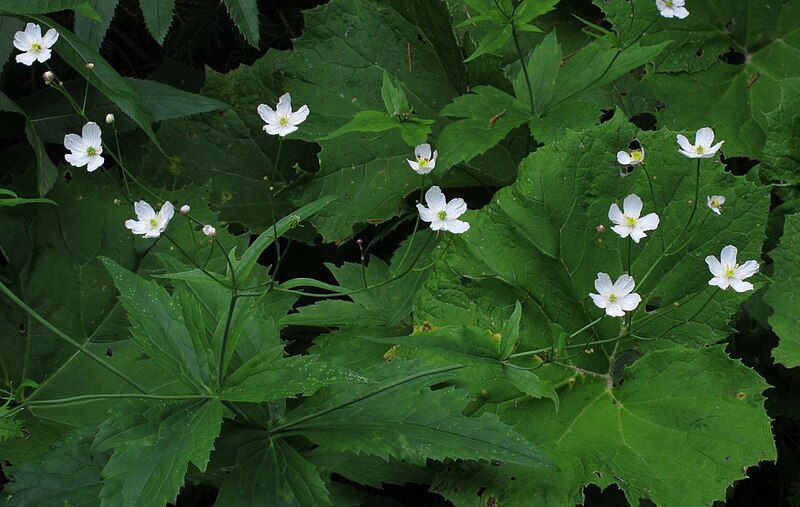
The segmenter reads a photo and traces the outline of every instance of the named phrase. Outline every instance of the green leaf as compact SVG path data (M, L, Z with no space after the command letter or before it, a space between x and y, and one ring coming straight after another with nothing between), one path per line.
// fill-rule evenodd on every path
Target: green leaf
M294 356L282 358L282 347L278 347L277 353L273 349L253 358L228 377L220 395L223 400L241 402L262 402L294 397L304 393L308 395L325 385L337 382L367 382L367 379L349 370L319 360L311 356Z
M472 89L470 94L460 96L442 110L441 115L460 118L445 127L439 137L438 144L440 155L436 165L446 169L461 162L468 162L476 156L487 151L499 143L513 130L531 119L530 113L521 102L509 95L495 88L487 86L480 86Z
M352 132L382 132L396 128L400 128L401 124L400 120L387 113L369 110L360 112L355 115L352 120L328 135L319 139L326 140L334 139L344 134Z
M523 0L519 5L514 16L514 23L518 26L530 23L537 18L553 10L560 0Z
M258 48L260 39L259 24L259 14L257 0L224 0L225 5L231 17L241 32L252 46Z
M15 50L13 43L14 34L18 31L24 31L24 23L20 20L12 17L0 16L0 76L4 75L2 71L6 68L5 64L8 60L10 56Z
M215 505L219 507L246 507L263 504L291 507L301 507L313 505L330 505L329 494L316 468L286 442L280 439L271 439L266 433L253 430L244 430L237 436L240 440L236 458L237 466L222 483Z
M4 486L3 493L9 507L60 505L67 505L77 507L93 507L98 505L98 500L103 482L100 475L108 457L106 453L92 453L90 449L94 432L91 428L72 432L62 441L35 459L25 463L16 464L5 472L14 481Z
M797 170L800 150L800 79L783 79L782 84L782 95L775 110L764 113L768 135L765 141L764 149L761 157L761 174L764 181L799 184L800 180Z
M762 461L775 459L776 453L768 416L764 411L762 391L768 387L765 381L750 369L728 357L720 346L705 349L669 349L647 354L624 371L624 384L613 384L605 377L579 376L569 391L562 394L560 411L556 412L544 401L513 399L485 406L484 411L495 413L525 436L536 439L543 451L554 457L558 470L543 470L514 466L473 468L463 472L442 470L435 490L460 506L474 505L477 491L483 504L492 496L510 505L574 505L583 502L583 486L592 482L602 489L615 483L622 489L630 505L638 505L647 498L657 505L711 505L716 500L723 500L729 484L746 477L745 469ZM687 489L674 488L675 482L693 485Z
M85 16L76 16L74 28L75 35L86 43L93 50L98 51L105 37L117 7L119 0L88 0L87 3L99 16L100 20L94 20Z
M307 104L311 112L308 118L289 138L314 141L333 132L362 111L378 111L386 108L380 93L385 70L393 82L402 84L418 118L435 118L443 106L463 90L466 78L460 49L454 37L446 7L442 2L394 0L335 0L303 13L306 27L301 37L293 41L293 51L284 52L274 51L252 65L223 75L210 75L208 89L217 91L211 95L233 104L255 139L266 137L261 130L263 123L253 111L269 97L278 97L284 90L290 91L295 104ZM296 207L327 195L337 195L337 201L311 220L326 241L347 239L365 223L379 223L402 213L408 207L402 197L421 186L421 177L409 169L405 160L414 154L405 139L394 130L371 135L352 133L327 141L320 141L319 170L302 178L290 171L282 172L290 184L281 195L290 199ZM225 163L247 168L247 163L236 163L247 154L229 150ZM411 52L411 70L409 66L409 47Z
M505 46L512 37L512 28L510 24L506 24L495 27L485 35L484 35L475 51L465 60L465 63L473 60L485 54L494 52Z
M125 79L103 58L85 42L76 37L73 33L46 17L37 15L29 17L43 26L43 30L54 28L59 32L59 40L53 48L62 59L77 71L79 75L88 75L89 82L110 99L144 131L155 145L160 146L151 126L152 119L142 106L140 98ZM86 63L94 63L94 69L88 73L85 67Z
M173 18L173 12L175 4L175 0L138 0L143 13L145 24L150 33L160 46L162 45L171 25Z
M504 372L510 382L518 389L525 394L535 399L544 398L551 399L555 405L556 413L559 409L559 398L551 383L544 381L531 371L516 368L508 366L504 366Z
M0 12L11 14L40 14L69 9L75 9L83 4L87 4L88 0L27 0L23 3L18 0L0 0Z
M411 112L409 105L408 99L401 85L395 86L392 82L388 74L384 70L383 77L383 81L381 89L381 95L385 105L387 113L391 116L395 116Z
M114 451L102 471L103 483L101 494L103 507L122 506L155 506L174 502L182 485L189 463L204 471L222 423L223 407L219 401L212 400L171 403L138 404L116 409L106 422L102 424L92 446L92 452Z
M514 311L504 325L500 342L498 348L498 354L501 359L507 359L513 351L519 339L519 329L522 312L522 307L519 301L516 301Z
M283 235L292 227L297 225L298 221L308 220L312 216L325 208L335 200L334 196L325 196L319 198L312 202L307 204L289 215L278 221L274 226L266 230L256 238L242 255L236 267L237 280L243 285L250 275L259 257L275 240Z
M143 352L153 359L156 363L199 393L204 392L214 383L211 369L206 352L208 345L203 332L201 337L189 331L187 324L194 330L197 323L188 322L184 320L200 311L195 302L191 301L188 296L179 294L173 299L166 290L154 282L148 281L124 268L108 257L99 258L108 270L120 294L120 300L126 311L131 324L131 334L133 339ZM181 308L181 300L192 305L187 308Z
M37 188L40 196L44 196L53 188L58 172L50 159L45 147L31 121L27 114L0 90L0 111L5 111L17 113L25 116L25 132L29 143L35 152L37 163Z
M800 365L800 321L797 310L800 294L797 287L798 271L800 264L800 215L791 215L786 217L783 234L779 246L769 254L774 263L774 271L772 277L775 281L769 288L765 297L765 302L775 311L768 319L770 325L780 339L780 343L773 351L773 358L788 368L792 368Z
M415 362L395 362L373 366L363 371L364 375L373 379L374 384L354 384L338 387L336 391L322 389L300 407L288 413L280 425L272 431L302 434L322 447L422 463L427 459L442 460L449 458L477 460L498 460L524 464L534 467L546 466L550 463L534 446L511 431L494 417L487 414L479 418L470 418L460 415L465 403L462 394L449 388L432 391L428 386L443 380L454 367L431 370Z

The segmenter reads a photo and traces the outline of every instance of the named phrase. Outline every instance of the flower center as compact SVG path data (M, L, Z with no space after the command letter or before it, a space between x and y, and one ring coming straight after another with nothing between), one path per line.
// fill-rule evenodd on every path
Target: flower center
M643 157L642 152L639 150L635 150L631 152L631 159L635 161L641 161Z
M95 156L97 152L95 147L88 147L87 150L87 155L90 156Z
M711 203L713 207L717 208L720 207L720 203L719 203L718 199L712 199Z
M697 153L700 154L704 153L704 149L703 146L697 146L696 149Z
M423 158L418 158L418 165L422 167L424 167L428 165L429 163L429 159Z
M437 216L439 220L445 220L447 217L447 212L443 210L437 213Z
M737 266L739 265L731 267L729 266L724 270L724 274L726 278L733 278L734 276L735 270Z
M42 49L41 43L35 42L31 44L31 47L32 51L37 52L41 51Z
M665 3L666 7L671 8L673 8L673 0L665 0Z
M156 218L151 218L149 221L151 227L158 227L158 222Z
M635 226L637 220L633 217L626 217L626 222L629 227L631 227Z
M285 117L280 117L279 123L281 124L279 125L287 125L289 122L288 117L283 116Z
M608 296L608 300L611 302L616 302L618 298L617 295L612 293Z

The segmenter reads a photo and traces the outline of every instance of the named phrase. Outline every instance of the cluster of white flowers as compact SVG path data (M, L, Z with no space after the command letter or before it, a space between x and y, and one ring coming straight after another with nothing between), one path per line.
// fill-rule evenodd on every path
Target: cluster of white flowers
M621 275L613 285L607 273L599 273L594 285L599 294L589 293L596 306L605 310L608 316L623 317L625 312L635 310L642 298L634 292L634 279L628 275ZM753 290L753 284L742 280L755 274L760 266L753 259L740 266L736 261L737 251L735 246L729 245L723 248L719 260L710 255L705 259L713 277L708 283L724 290L729 287L738 292ZM655 230L661 221L656 213L651 213L641 218L643 203L638 195L632 194L624 198L622 211L616 203L611 204L607 217L615 224L611 229L622 238L630 237L636 243L648 235L644 231ZM711 128L705 127L698 130L693 144L682 134L677 134L678 152L688 158L710 158L716 155L724 141L714 144L714 133ZM633 166L644 162L644 147L629 153L623 150L616 153L619 164ZM683 0L665 1L656 2L666 17L662 4L667 8L675 9L675 13L668 16L684 17L689 14L683 8ZM724 196L718 195L707 196L706 203L711 212L721 216L721 208L726 200ZM603 230L602 226L598 226L598 231Z

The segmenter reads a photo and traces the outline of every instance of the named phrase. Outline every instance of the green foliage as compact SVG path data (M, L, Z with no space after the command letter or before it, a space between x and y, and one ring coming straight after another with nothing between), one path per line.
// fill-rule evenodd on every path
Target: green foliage
M205 470L214 442L218 437L222 420L222 404L217 401L186 401L175 403L159 403L143 406L139 404L122 407L116 411L101 425L92 445L92 453L113 451L102 471L103 485L100 494L103 506L131 505L138 506L149 506L162 505L174 501L181 486L189 463L201 470Z
M226 8L231 17L240 31L251 45L258 48L260 38L258 9L257 0L224 0Z
M82 40L91 48L98 51L105 37L117 7L119 0L90 0L87 2L98 15L99 20L94 20L89 17L83 16L76 16L74 28L75 35Z
M780 345L773 350L773 356L775 360L790 368L800 365L800 330L798 326L797 301L799 295L796 284L798 264L800 265L800 216L796 215L791 215L786 217L783 234L779 246L769 254L774 262L774 270L772 275L775 283L769 288L764 301L772 308L774 313L769 317L769 323L773 330L780 337Z
M175 0L140 0L139 3L143 13L146 26L153 37L159 44L163 44L165 38L173 19L173 12L175 4Z

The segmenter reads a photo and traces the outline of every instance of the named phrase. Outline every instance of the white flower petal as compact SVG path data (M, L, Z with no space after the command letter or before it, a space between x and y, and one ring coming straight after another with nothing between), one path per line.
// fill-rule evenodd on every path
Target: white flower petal
M723 268L721 264L717 258L711 255L710 255L705 258L705 262L706 262L712 275L716 277L724 277L724 272Z
M421 144L415 147L415 155L417 159L424 159L431 160L431 148L430 144Z
M621 308L625 311L632 311L636 309L641 301L641 296L636 293L631 293L621 298L617 301Z
M257 112L263 121L268 124L279 124L280 120L277 114L272 108L265 104L260 104L257 108Z
M148 222L155 217L156 214L153 208L145 200L141 200L134 203L134 210L139 220L144 222Z
M294 132L298 130L298 127L295 126L290 124L285 124L287 125L281 125L279 132L280 137L285 137L285 136Z
M437 213L441 211L445 210L446 204L446 199L439 186L433 186L425 193L425 199L428 206L433 211Z
M694 153L695 151L694 147L683 134L678 134L676 137L679 145L684 151L690 153Z
M630 231L630 236L633 241L638 244L641 240L648 235L636 224Z
M271 123L266 125L262 128L269 134L272 135L276 135L280 134L281 131L283 126L277 123Z
M729 282L730 283L730 287L734 289L734 291L739 292L744 292L749 291L754 289L752 283L744 281L735 278L731 278Z
M171 219L174 215L174 207L172 203L167 200L162 206L158 214L158 219L159 225L162 231L166 228L166 226Z
M623 202L624 214L629 217L633 217L638 218L642 210L643 204L641 199L635 194L631 194L626 197Z
M658 226L660 222L660 219L656 213L652 213L640 218L637 222L636 226L644 231L651 230L655 230Z
M433 222L436 218L436 213L430 209L426 207L421 204L417 204L416 206L419 212L421 219L426 222Z
M429 164L432 170L435 166L437 157L438 157L438 150L434 150L432 157L430 160L430 164Z
M162 231L157 228L152 228L144 234L143 238L155 238L159 237Z
M609 302L607 298L601 295L590 293L589 295L592 299L595 305L600 308L605 308L608 306Z
M709 148L713 142L714 138L714 133L712 129L708 127L705 127L698 130L696 134L695 141L695 146L701 146L705 148Z
M715 277L708 281L708 285L716 286L724 290L726 290L729 286L730 285L728 279L721 277Z
M87 171L92 172L102 166L104 162L104 157L97 155L89 157L90 159L87 165Z
M418 163L409 159L407 159L407 161L411 168L416 172L420 174L424 174L424 173L420 171L420 168Z
M36 58L38 62L42 63L50 59L52 52L50 49L43 49L36 53Z
M610 316L617 317L623 317L625 313L618 302L614 302L609 304L606 308L606 314Z
M467 211L467 206L464 200L460 198L456 198L446 203L445 209L448 219L452 220L457 218Z
M597 274L597 278L595 281L595 288L602 296L607 297L611 293L613 286L610 278L608 274L601 272Z
M628 153L624 151L619 151L617 154L617 159L620 164L625 165L630 165L633 161L629 153Z
M737 268L734 273L734 277L740 279L744 279L749 277L753 275L759 271L759 264L754 260L749 260Z
M13 44L15 48L26 53L31 47L27 34L23 31L19 31L14 34Z
M295 112L290 115L289 119L290 123L296 126L305 121L310 113L309 109L307 105L303 105Z
M625 225L618 225L611 227L611 230L618 234L621 238L625 238L629 236L632 232L633 229Z
M447 222L443 220L439 220L438 217L431 222L431 229L434 230L447 230Z
M276 107L276 112L279 117L288 117L291 113L291 97L289 93L286 93L280 97L278 103Z
M723 248L721 252L720 261L723 266L728 266L733 267L736 263L736 259L738 251L736 247L732 245L728 245Z
M449 219L445 221L446 225L445 229L452 233L458 234L466 232L470 228L470 224L467 222L459 220Z
M125 223L125 227L131 230L133 234L143 234L147 233L150 229L149 225L145 222L128 219Z
M720 142L713 146L708 149L708 154L713 155L720 149L724 142L725 141L720 141Z
M41 27L37 24L31 23L27 23L25 33L30 39L42 39L41 31Z
M680 19L684 19L685 18L689 15L689 11L683 7L676 7L673 9L674 15L674 16Z
M33 51L19 54L15 58L16 62L21 63L27 66L32 65L36 60L36 55Z
M67 134L64 138L64 144L65 148L71 151L76 152L86 152L86 146L84 142L82 137L76 134Z
M625 297L633 291L635 284L633 277L626 274L623 274L614 282L612 290L619 298Z
M90 163L91 157L84 153L71 153L65 155L65 160L73 166L77 167L81 167Z
M94 122L87 122L82 129L82 137L84 141L87 145L92 146L101 144L101 140L102 132L99 126Z
M614 203L609 207L608 217L612 222L619 225L625 223L625 218L622 212L616 203Z
M50 28L45 34L42 39L43 44L47 49L53 46L57 40L59 36L58 32L54 28Z

